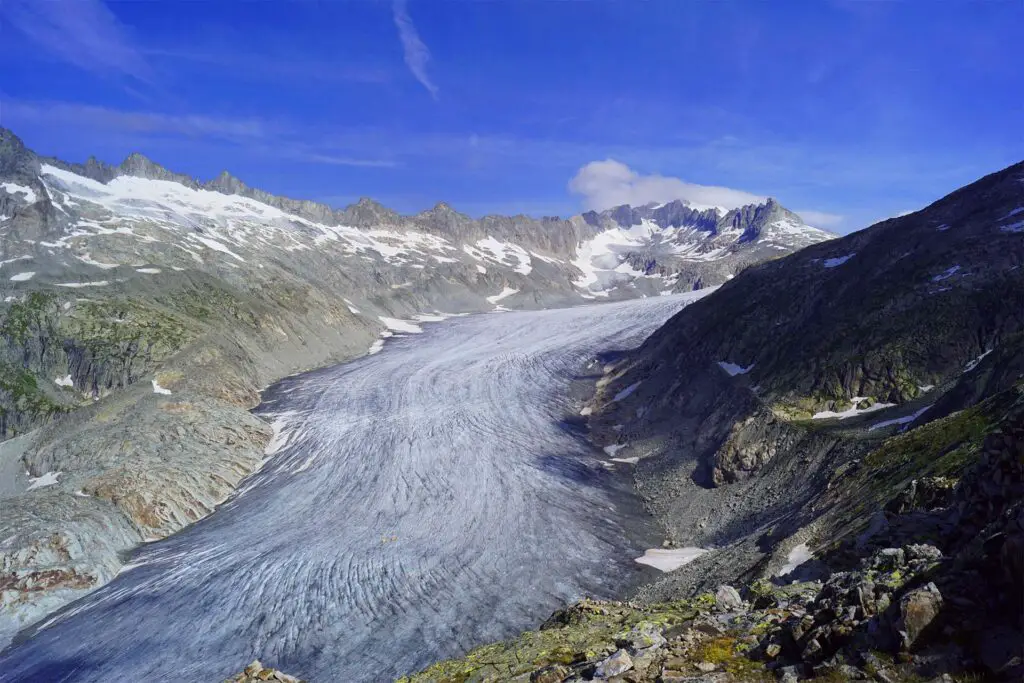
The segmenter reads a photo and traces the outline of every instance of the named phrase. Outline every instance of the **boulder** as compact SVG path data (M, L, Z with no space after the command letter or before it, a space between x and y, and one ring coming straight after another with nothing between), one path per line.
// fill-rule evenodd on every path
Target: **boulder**
M607 679L621 674L627 671L633 667L633 662L629 654L624 649L620 649L597 665L594 675L596 679Z
M908 650L914 647L925 631L935 620L939 615L943 603L941 594L938 589L932 582L923 588L908 592L900 601L900 615L897 625L897 630L902 642L903 648Z
M716 603L720 608L727 610L739 609L743 606L743 602L737 590L731 586L727 585L722 585L717 590L715 595Z

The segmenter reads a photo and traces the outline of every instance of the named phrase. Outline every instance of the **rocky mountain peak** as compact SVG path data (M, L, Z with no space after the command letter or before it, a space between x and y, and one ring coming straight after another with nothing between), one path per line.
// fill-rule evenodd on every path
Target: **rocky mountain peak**
M205 184L205 188L229 194L241 194L250 189L241 180L231 174L227 170L223 170L217 177Z
M401 217L398 213L367 197L361 197L356 203L348 206L337 214L341 223L357 227L371 227L383 225L395 225L401 222Z
M26 149L21 139L8 129L0 127L0 174L13 174L20 169L24 168L33 161L34 155Z
M161 180L179 183L193 189L198 189L199 185L194 179L186 175L174 173L154 162L139 152L132 152L121 164L118 168L118 175L123 175L143 178L153 180Z

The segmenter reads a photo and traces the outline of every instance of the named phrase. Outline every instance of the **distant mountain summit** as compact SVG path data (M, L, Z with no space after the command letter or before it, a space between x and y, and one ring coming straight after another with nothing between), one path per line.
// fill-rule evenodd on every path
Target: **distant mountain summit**
M389 269L394 280L410 279L398 271L416 270L414 282L435 275L439 264L458 271L461 283L484 299L494 293L491 279L500 274L499 292L508 286L519 294L504 305L562 304L594 298L620 299L683 291L721 284L748 265L777 257L833 236L805 225L798 216L772 200L732 210L693 207L682 201L638 207L623 206L564 219L520 216L486 216L477 220L442 202L416 215L402 215L366 197L340 210L319 202L280 197L249 186L226 171L206 182L167 169L137 152L115 166L91 158L82 165L34 155L10 130L0 130L0 176L11 186L0 192L1 232L53 237L76 258L86 252L91 260L109 250L145 254L147 261L184 269L218 270L227 262L238 268L236 256L253 265L269 258L279 264L291 261L297 248L342 249L331 262L334 269L361 271L371 266ZM5 245L6 258L28 256L24 239ZM311 266L308 260L286 266L300 273ZM119 265L121 257L111 253L107 261ZM40 278L50 277L49 268L39 268ZM14 186L29 188L30 194L13 191ZM128 246L146 233L145 243Z

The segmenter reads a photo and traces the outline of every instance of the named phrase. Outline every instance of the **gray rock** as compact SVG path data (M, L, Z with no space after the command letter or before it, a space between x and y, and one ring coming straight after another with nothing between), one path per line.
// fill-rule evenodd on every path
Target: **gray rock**
M942 596L937 588L932 582L923 588L909 592L900 601L900 616L897 627L904 649L912 649L925 631L939 615L943 604Z
M721 585L717 590L715 596L717 606L723 609L727 610L740 609L743 605L743 601L736 589L728 585Z
M630 656L626 650L620 649L597 665L594 676L599 679L606 679L623 673L633 667L633 662Z

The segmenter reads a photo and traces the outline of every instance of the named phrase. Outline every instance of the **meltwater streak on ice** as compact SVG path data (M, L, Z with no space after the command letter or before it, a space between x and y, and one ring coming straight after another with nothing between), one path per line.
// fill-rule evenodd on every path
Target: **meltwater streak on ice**
M424 334L390 340L383 353L281 382L267 392L261 412L277 416L276 455L213 515L172 537L141 549L131 560L132 567L97 592L73 604L0 655L0 679L6 681L221 680L257 657L265 663L315 681L382 681L532 626L564 602L585 593L612 594L637 576L634 559L650 537L631 542L627 537L652 533L624 477L600 468L593 450L559 423L570 411L563 396L570 378L594 352L634 345L697 294L560 310L473 316L426 327Z

